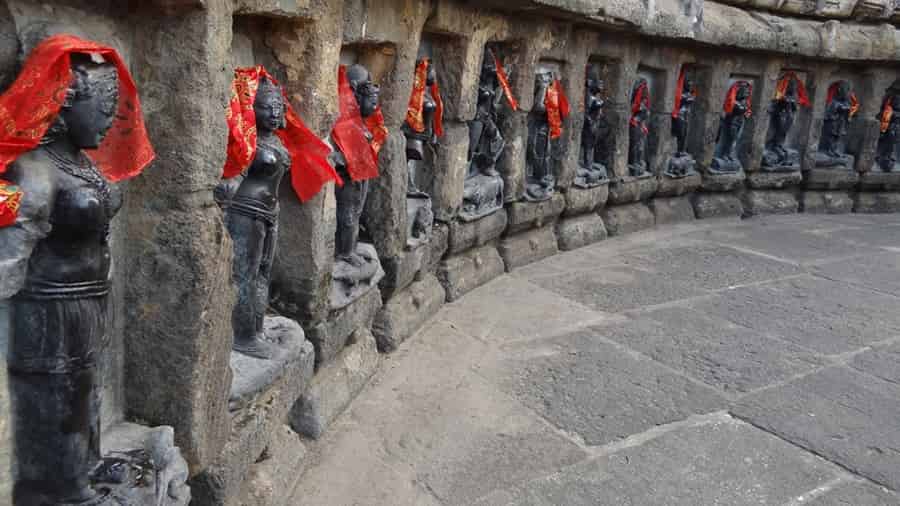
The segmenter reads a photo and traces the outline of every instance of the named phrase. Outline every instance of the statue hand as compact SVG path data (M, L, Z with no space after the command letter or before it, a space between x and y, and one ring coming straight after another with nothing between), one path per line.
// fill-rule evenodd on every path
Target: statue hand
M226 205L231 201L244 179L244 175L242 174L222 181L214 188L214 200L220 205Z

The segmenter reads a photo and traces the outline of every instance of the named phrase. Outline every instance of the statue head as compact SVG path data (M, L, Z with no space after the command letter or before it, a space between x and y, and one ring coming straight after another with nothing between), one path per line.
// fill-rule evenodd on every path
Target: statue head
M694 82L692 78L690 77L685 77L685 79L683 85L682 93L685 95L692 93L694 89Z
M736 91L736 100L740 101L749 98L750 92L750 88L749 83L743 82L739 84L739 85Z
M262 78L253 104L258 131L269 133L285 127L286 123L285 117L286 107L281 89L276 85L267 79Z
M797 97L797 79L789 79L785 92L786 97Z
M849 100L850 92L850 83L846 81L840 81L836 89L835 98L841 101L845 101Z
M427 66L426 79L426 86L432 86L436 81L436 74L435 67L432 61L428 60Z
M370 74L366 68L358 64L354 64L347 69L347 77L351 88L359 105L361 116L365 118L372 115L376 110L379 104L380 90L378 86L372 82Z
M58 116L45 135L42 144L46 144L66 136L74 146L83 149L97 148L100 144L113 124L118 107L119 89L118 74L115 66L110 63L98 61L99 57L77 54L73 54L71 60L71 64L73 79L66 92L64 101Z

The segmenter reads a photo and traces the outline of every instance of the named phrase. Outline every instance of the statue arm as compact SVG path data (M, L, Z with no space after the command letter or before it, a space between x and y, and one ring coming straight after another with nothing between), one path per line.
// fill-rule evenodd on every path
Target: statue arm
M55 186L47 168L40 166L29 166L25 171L21 166L14 162L2 177L18 185L23 194L16 222L9 226L0 228L0 300L8 299L17 293L23 286L26 278L29 260L36 244L50 233L51 227L49 219L55 194Z

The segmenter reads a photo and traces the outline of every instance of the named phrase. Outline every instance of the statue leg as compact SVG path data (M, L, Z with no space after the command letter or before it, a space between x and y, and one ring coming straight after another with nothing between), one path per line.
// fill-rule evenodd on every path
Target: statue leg
M265 313L268 307L269 297L269 290L271 278L271 272L275 257L278 233L278 226L277 221L271 224L266 224L266 233L263 244L263 248L259 270L257 277L257 302L255 305L256 313L255 324L257 335L263 335Z
M368 185L368 181L356 182L346 178L344 186L335 189L337 208L337 222L335 244L337 258L347 261L354 265L358 265L361 261L356 255L356 248L358 241L359 223L365 202Z
M226 217L226 223L234 245L234 253L232 278L238 289L238 297L232 313L232 321L234 336L233 347L236 351L266 359L269 355L264 348L258 315L263 314L266 308L261 304L258 287L268 226L264 221L230 210Z

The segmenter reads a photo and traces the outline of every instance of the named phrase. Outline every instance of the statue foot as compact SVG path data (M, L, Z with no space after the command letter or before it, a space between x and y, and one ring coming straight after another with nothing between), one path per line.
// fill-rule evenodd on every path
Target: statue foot
M267 341L263 340L261 336L254 336L250 338L235 338L233 346L234 351L256 358L263 359L270 359L275 356L276 350L274 346Z

